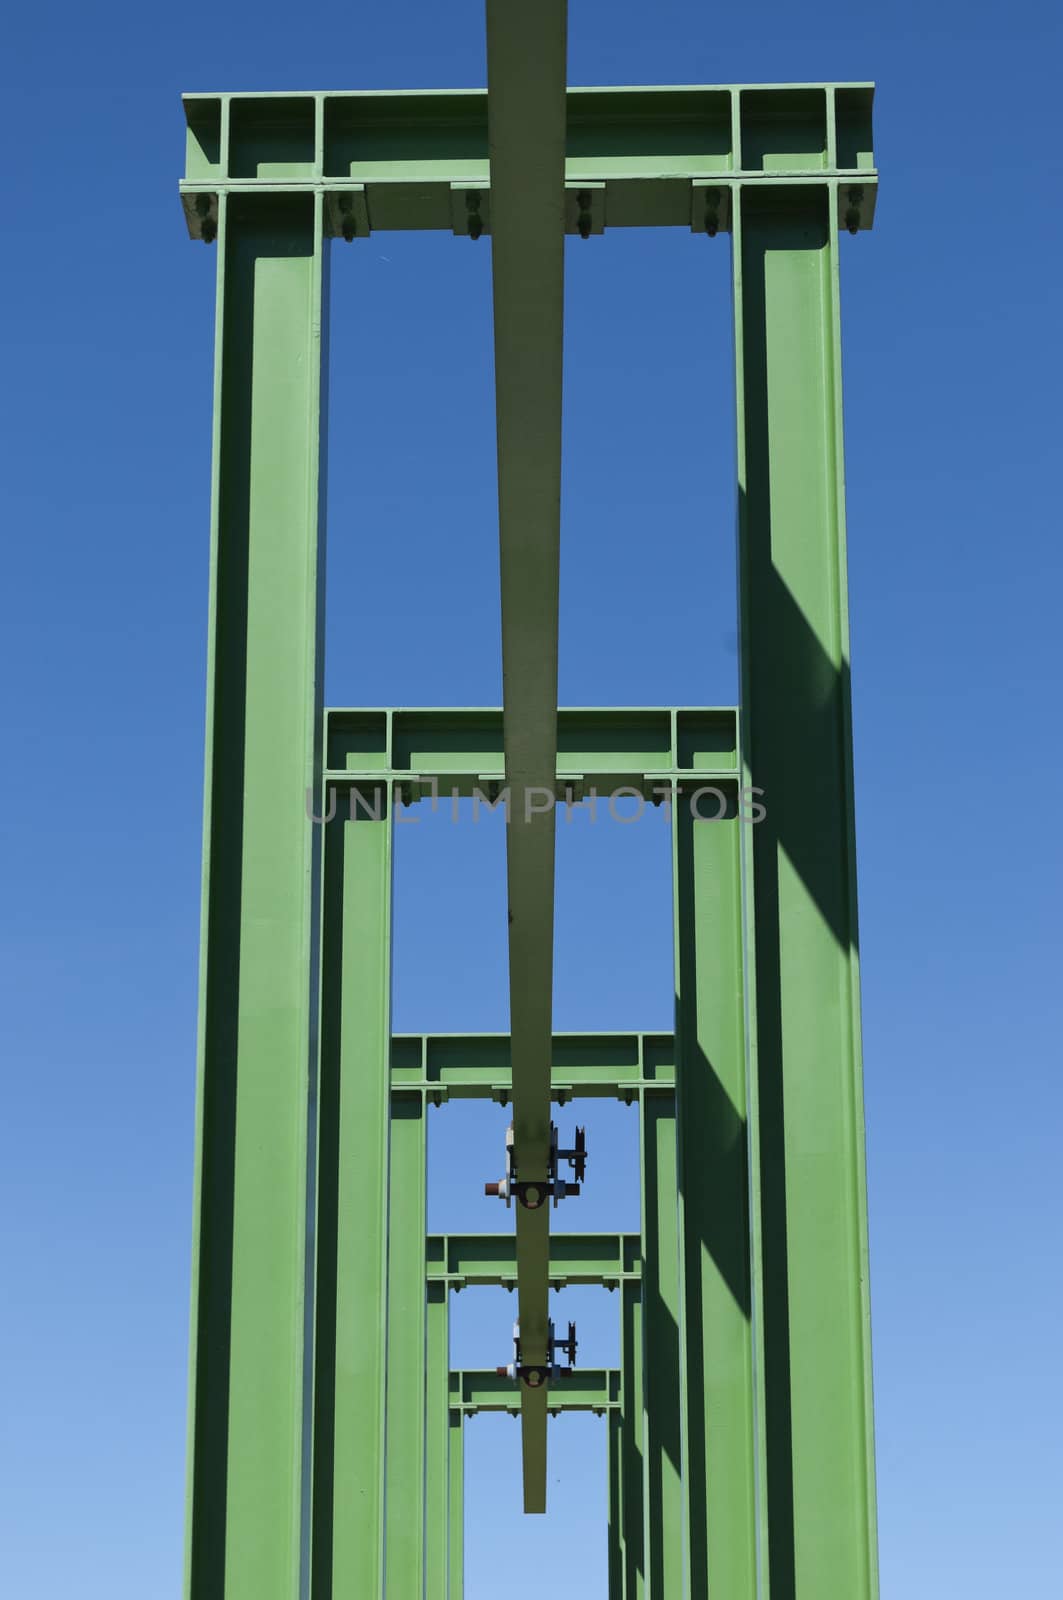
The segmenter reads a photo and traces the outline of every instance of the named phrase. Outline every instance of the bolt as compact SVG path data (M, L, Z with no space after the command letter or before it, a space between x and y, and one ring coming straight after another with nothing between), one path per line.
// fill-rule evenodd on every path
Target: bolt
M343 216L341 224L342 236L346 242L352 242L356 236L356 222L354 216L349 213Z
M718 231L718 215L713 211L707 211L705 221L705 231L710 238L716 236Z
M859 231L860 217L860 210L864 197L864 190L862 186L850 186L847 195L849 205L845 219L846 226L849 232L854 235Z
M215 240L217 236L217 224L212 218L207 217L202 221L201 228L201 237L204 243L208 245L212 244Z

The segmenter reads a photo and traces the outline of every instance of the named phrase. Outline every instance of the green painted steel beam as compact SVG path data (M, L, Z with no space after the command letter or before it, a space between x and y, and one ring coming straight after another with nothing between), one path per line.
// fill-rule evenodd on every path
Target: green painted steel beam
M753 1193L758 1206L759 1273L754 1285L754 1321L764 1382L764 1480L761 1518L772 1594L866 1600L877 1593L866 1199L860 1038L842 433L837 220L822 193L769 188L742 194L735 241L735 330L737 353L740 614L744 771L766 791L767 817L749 830L748 920L754 948Z
M461 1593L462 1417L479 1409L524 1410L525 1509L545 1509L546 1415L567 1408L610 1411L610 1594L875 1599L877 1583L841 429L838 234L872 226L876 192L869 84L564 91L564 6L488 2L490 92L186 96L188 167L181 191L192 236L219 241L208 723L186 1590L191 1600L332 1600L340 1593ZM734 232L743 737L732 709L556 709L563 234L634 224ZM337 710L321 715L321 476L328 235L435 226L493 238L505 708ZM597 804L621 785L658 800L710 785L728 800L721 823L673 808L677 1035L550 1035L554 802ZM389 1037L391 828L398 807L448 804L452 793L508 805L512 1035ZM516 1241L424 1234L426 1104L488 1096L513 1103L521 1178L544 1176L550 1103L589 1094L640 1100L644 1198L641 1261L627 1235L549 1237L549 1213L518 1210ZM548 1284L620 1284L622 1367L528 1394L495 1374L450 1374L446 1330L450 1286L517 1281L525 1361L544 1356ZM757 784L767 818L750 827L738 793Z
M426 1352L425 1229L426 1179L426 1109L422 1094L396 1091L392 1096L388 1231L388 1300L385 1451L383 1465L385 1492L385 1593L416 1596L423 1592L425 1551Z
M551 1097L560 1104L583 1098L618 1098L634 1104L642 1087L670 1087L675 1083L674 1038L669 1034L554 1034L552 1042ZM392 1040L391 1079L393 1086L421 1090L438 1105L451 1099L490 1098L506 1104L513 1094L509 1034L435 1035L395 1035Z
M546 1185L549 1167L555 828L553 799L557 761L557 686L564 262L567 0L543 0L534 7L487 0L488 149L490 170L502 641L504 776L511 795L507 844L509 972L514 1156L520 1182ZM549 1206L540 1202L537 1210L518 1203L515 1209L521 1351L524 1364L539 1368L548 1361ZM522 1439L525 1513L546 1510L546 1394L522 1386Z
M551 1415L566 1411L584 1411L604 1414L621 1404L621 1382L619 1369L575 1368L569 1378L560 1379L542 1394ZM510 1412L516 1414L521 1411L521 1396L517 1385L512 1380L489 1369L477 1370L465 1369L450 1372L450 1408L468 1415L483 1412Z
M684 1569L681 1452L679 1229L676 1160L676 1104L672 1093L644 1092L640 1108L640 1138L642 1258L641 1309L642 1320L643 1476L645 1493L644 1552L648 1595L678 1597L683 1593Z
M387 1267L390 1098L387 1070L390 1034L392 826L386 807L380 821L337 814L324 828L318 1167L313 1536L313 1600L329 1600L346 1593L374 1596L382 1593L383 1573Z
M480 1286L514 1286L517 1274L515 1238L511 1235L482 1233L474 1234L429 1234L426 1241L426 1272L429 1285L442 1284L454 1290ZM550 1243L549 1284L554 1290L573 1285L602 1285L613 1288L626 1279L641 1277L641 1241L638 1235L619 1233L552 1233Z
M463 1600L464 1588L464 1439L463 1432L464 1412L448 1409L448 1600Z
M305 1579L304 1535L309 1484L310 1368L304 1302L307 1279L307 1195L313 1172L309 1103L312 1071L312 956L318 912L319 836L307 824L303 798L320 771L322 435L327 267L321 200L305 195L227 197L220 215L215 382L203 910L200 985L186 1594L200 1600L295 1600Z
M742 907L742 826L731 794L726 816L718 821L715 801L693 808L680 793L672 839L675 918L678 1174L682 1283L679 1348L683 1401L684 1546L691 1596L718 1590L738 1600L753 1600L757 1592L755 1417L759 1411L754 1392L748 1141L746 1002Z
M490 805L504 806L503 711L499 708L365 708L328 710L325 730L328 806L351 807L351 788L363 793L359 811L372 809L375 784L391 779L406 804L427 800L436 808L450 806L452 794L478 797L473 816L484 815ZM674 781L686 780L709 782L738 775L738 731L736 709L703 707L561 708L557 713L557 758L555 794L592 804L591 790L596 790L601 811L608 811L608 796L619 786L633 786L647 799L665 800Z
M645 1526L646 1474L644 1447L645 1412L643 1384L642 1283L628 1282L623 1285L621 1293L620 1442L620 1487L622 1592L626 1600L643 1600L647 1593L646 1530Z
M451 1420L449 1404L449 1293L446 1281L429 1282L427 1293L427 1336L425 1406L426 1449L424 1501L425 1600L447 1600L450 1578L449 1542L451 1535L450 1496L452 1484L451 1449Z
M612 1410L607 1419L607 1580L609 1600L623 1600L624 1589L622 1521L622 1482L621 1419L619 1410Z
M566 232L578 232L581 191L589 198L594 227L671 226L704 229L710 216L722 230L729 227L734 193L740 186L774 182L830 184L842 224L854 206L848 191L857 190L857 227L872 226L876 183L871 133L873 85L866 83L763 85L568 88L565 131ZM363 237L372 230L437 229L464 235L493 228L487 92L476 89L276 94L186 94L186 166L181 188L190 234L201 238L219 193L250 187L318 188L325 196L328 230Z

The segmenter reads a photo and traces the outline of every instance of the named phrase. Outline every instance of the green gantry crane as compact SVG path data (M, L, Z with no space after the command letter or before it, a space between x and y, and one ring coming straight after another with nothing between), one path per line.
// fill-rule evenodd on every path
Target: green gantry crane
M869 84L567 89L565 0L487 0L488 90L189 95L183 203L191 236L218 245L209 678L186 1591L192 1600L454 1600L462 1594L462 1427L478 1410L520 1410L526 1512L546 1510L547 1415L571 1407L608 1419L610 1595L668 1600L868 1600L877 1594L870 1346L844 526L838 270L838 235L871 227L876 193ZM557 710L564 238L630 226L733 235L742 707ZM321 695L326 336L330 242L389 229L438 229L492 241L504 700L501 710L323 709ZM673 1035L552 1034L555 805L622 789L671 811L677 1018ZM396 809L436 796L440 784L506 810L511 1034L392 1036L389 1019L392 834ZM466 1096L512 1104L504 1177L486 1186L511 1208L514 1235L428 1236L425 1215L426 1108ZM641 1235L553 1234L550 1211L583 1180L584 1139L560 1149L551 1102L616 1095L640 1109ZM449 1370L448 1294L476 1282L515 1286L519 1306L515 1358L492 1373ZM621 1368L574 1371L575 1333L553 1334L548 1288L573 1281L620 1289Z

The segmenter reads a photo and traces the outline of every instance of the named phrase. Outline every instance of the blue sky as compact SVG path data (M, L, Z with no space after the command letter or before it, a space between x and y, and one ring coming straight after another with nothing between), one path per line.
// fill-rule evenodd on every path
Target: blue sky
M882 1580L886 1600L1061 1592L1059 1422L1060 876L1059 631L1059 20L1046 3L745 8L569 0L571 82L877 80L876 146L883 185L874 233L843 241L845 392ZM292 7L188 4L164 14L129 5L23 7L8 21L1 451L7 529L0 637L7 769L0 796L4 1097L0 1181L6 1311L0 1322L0 1589L40 1600L167 1600L180 1592L205 641L214 252L186 241L178 200L184 89L441 86L485 81L480 3ZM569 242L561 696L564 703L729 703L735 695L729 244L676 232ZM493 703L500 697L488 250L448 238L388 236L335 248L327 693L330 703ZM642 827L573 831L559 852L556 1012L558 1027L668 1027L672 981L666 831ZM501 835L430 826L402 838L396 876L395 1025L439 1030L506 1026L504 944L484 936L503 909ZM538 1594L548 1563L560 1592L604 1596L602 1438L592 1419L555 1424L556 1514L528 1525L516 1513L516 1431L504 1418L470 1427L469 1600L495 1595L504 1540L508 1600ZM496 1168L500 1114L448 1109L433 1124L429 1219L437 1226L488 1226L476 1185ZM634 1114L610 1105L587 1116L601 1161L573 1226L635 1226ZM459 1359L501 1361L513 1303L483 1290L455 1311ZM558 1303L586 1329L588 1359L613 1359L615 1306L589 1291Z

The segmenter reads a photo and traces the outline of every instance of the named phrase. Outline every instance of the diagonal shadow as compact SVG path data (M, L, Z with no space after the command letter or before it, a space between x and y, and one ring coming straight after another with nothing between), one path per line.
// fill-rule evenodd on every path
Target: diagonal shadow
M794 1600L796 1592L793 1445L788 1273L783 1005L783 939L795 931L781 927L780 856L785 856L846 959L857 947L853 835L849 667L839 647L835 661L776 564L783 553L795 574L803 568L817 615L829 618L840 642L846 571L832 504L833 383L830 317L823 274L829 272L830 231L826 192L796 198L764 193L744 211L740 364L745 419L744 480L738 503L742 657L742 751L753 783L762 789L766 815L751 831L756 933L756 1043L763 1294L763 1334L770 1585L773 1600ZM776 306L769 322L767 283L770 255L816 252L820 257L819 300L808 316L823 316L822 339L803 353L800 339L790 340ZM809 407L823 406L822 427L809 429L809 440L822 440L822 448L794 457L798 444L779 435L779 418L771 416L772 382L787 390L781 415L801 383ZM772 455L791 495L803 494L800 506L772 504ZM773 342L773 369L768 360L769 334ZM821 504L821 519L807 512ZM793 362L806 364L795 376Z

